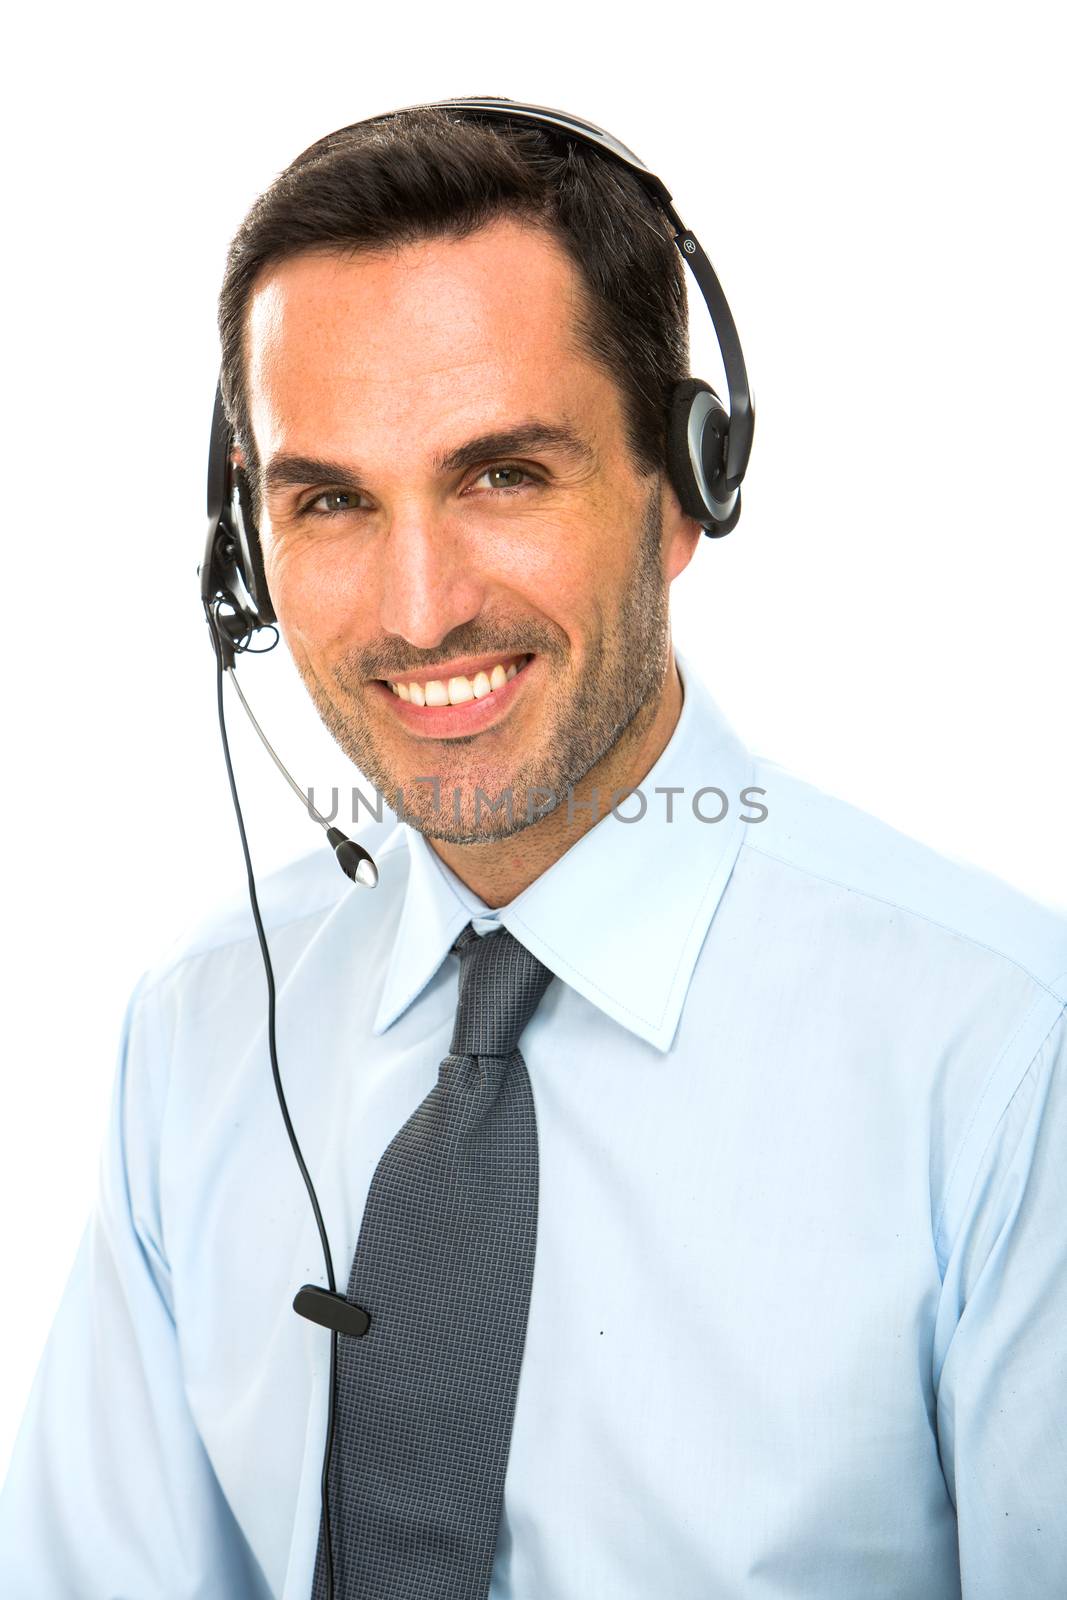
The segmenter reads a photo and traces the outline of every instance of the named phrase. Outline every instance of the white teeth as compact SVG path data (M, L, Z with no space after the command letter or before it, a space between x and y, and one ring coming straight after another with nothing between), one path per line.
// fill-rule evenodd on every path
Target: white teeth
M424 684L390 682L389 686L394 694L403 700L419 706L439 706L463 704L471 700L484 698L513 679L529 658L524 656L519 663L514 662L506 668L500 663L496 664L489 673L480 670L473 679L460 675L451 677L446 683L442 680L432 680Z

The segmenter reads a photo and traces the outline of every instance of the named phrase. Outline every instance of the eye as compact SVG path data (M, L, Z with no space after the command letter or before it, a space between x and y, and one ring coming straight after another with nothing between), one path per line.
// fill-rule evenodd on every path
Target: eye
M324 517L334 516L359 508L355 503L359 497L351 491L329 490L321 493L302 507L301 514Z
M528 485L537 481L526 469L515 464L497 463L484 470L475 481L479 482L483 479L506 478L512 480L508 482L491 484L489 492L494 494L511 493L524 487L524 483L516 480L525 480Z

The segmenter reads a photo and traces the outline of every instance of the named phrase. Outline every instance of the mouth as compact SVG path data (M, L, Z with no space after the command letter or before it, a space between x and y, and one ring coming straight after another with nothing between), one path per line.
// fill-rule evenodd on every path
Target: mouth
M498 721L528 686L529 673L538 659L531 653L470 659L450 664L453 670L446 673L436 669L374 681L373 689L407 729L433 739L476 733Z

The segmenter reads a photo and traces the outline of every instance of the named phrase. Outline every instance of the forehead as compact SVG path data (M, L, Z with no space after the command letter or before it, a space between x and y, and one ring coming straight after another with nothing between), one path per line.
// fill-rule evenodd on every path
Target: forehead
M577 270L555 238L541 228L507 219L495 222L464 238L431 238L386 251L305 253L264 270L253 289L245 329L250 416L262 456L297 429L316 433L317 442L358 415L361 425L387 429L405 419L409 430L412 406L421 406L434 425L484 416L487 403L505 413L554 405L569 410L592 397L583 391L598 377L575 343L574 319L583 297Z

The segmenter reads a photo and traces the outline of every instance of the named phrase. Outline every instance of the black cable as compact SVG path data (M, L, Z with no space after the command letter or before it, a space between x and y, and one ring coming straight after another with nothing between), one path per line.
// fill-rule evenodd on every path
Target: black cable
M230 791L238 826L247 875L249 898L265 972L268 992L268 1040L273 1079L280 1108L291 1146L310 1198L322 1246L329 1289L337 1292L330 1248L317 1196L291 1121L280 1077L275 1031L276 997L274 974L261 916L246 832L232 765L225 720L223 684L223 659L214 621L209 614L209 627L216 656L217 702L221 738ZM334 1600L334 1580L329 1505L329 1469L333 1443L336 1390L337 1348L338 1333L331 1329L328 1423L321 1478L321 1499L327 1593L327 1600Z

